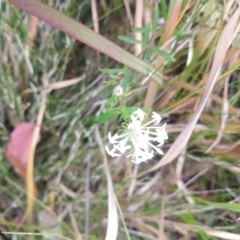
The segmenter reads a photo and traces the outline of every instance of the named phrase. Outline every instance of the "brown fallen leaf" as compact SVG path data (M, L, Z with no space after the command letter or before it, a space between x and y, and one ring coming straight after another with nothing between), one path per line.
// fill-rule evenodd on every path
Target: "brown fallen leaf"
M36 126L35 124L28 122L23 122L19 124L18 124L12 132L10 136L10 140L8 144L6 149L5 154L7 158L11 163L14 167L17 173L26 180L27 164L29 151L33 135L34 130ZM37 188L35 184L35 197L37 194ZM40 137L39 135L39 139L40 141Z

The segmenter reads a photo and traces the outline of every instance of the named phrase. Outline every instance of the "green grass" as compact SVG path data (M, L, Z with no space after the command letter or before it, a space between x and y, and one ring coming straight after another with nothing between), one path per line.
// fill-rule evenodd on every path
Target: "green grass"
M99 124L96 119L107 109L120 107L115 102L106 107L107 100L111 97L114 86L108 83L113 79L99 70L108 68L115 69L123 68L123 65L102 54L98 55L95 50L75 40L56 29L42 22L38 23L37 34L31 47L28 40L30 16L6 2L0 0L0 167L0 228L11 240L14 234L19 239L49 239L45 235L57 234L63 239L97 239L104 239L108 214L108 190L103 158L95 134L95 129L98 124L103 143L107 143L107 132L117 132L121 122L117 119ZM169 164L157 170L136 178L137 174L145 171L156 165L161 160L159 156L136 167L126 155L115 159L108 157L108 163L118 204L119 220L118 239L208 239L238 239L226 233L239 234L239 172L238 161L240 156L237 144L239 140L239 70L239 56L229 51L229 61L223 65L212 96L203 112L182 156ZM162 114L169 133L169 141L163 147L163 151L167 152L195 111L206 85L206 75L210 72L213 55L224 25L222 21L225 9L222 1L198 1L191 5L173 31L169 53L164 55L167 59L159 70L163 76L163 83L158 89L152 109ZM34 178L40 192L35 205L32 220L26 221L20 230L17 226L27 206L25 182L14 170L4 153L11 132L16 125L23 121L36 122L41 102L41 91L35 90L52 83L85 75L84 79L75 85L62 89L54 90L47 94L47 103L41 130L41 137L35 155ZM129 52L134 54L134 45L119 40L118 36L123 35L134 38L123 1L98 1L100 33ZM144 52L138 57L154 67L157 56L153 49L162 45L164 36L168 30L166 20L172 16L167 1L161 1L157 10L151 3L152 19L155 25L160 17L166 22L154 29L153 36L143 47ZM82 22L89 27L93 26L90 1L74 1L43 2ZM143 107L149 82L140 85L145 76L129 69L127 73L129 78L125 83L127 90L126 105ZM217 137L221 127L223 102L229 103L228 117L223 135L217 146L208 153L206 151ZM186 66L189 50L189 41L193 41L193 57L190 64ZM224 96L224 82L221 78L228 74L229 80L227 87L228 97ZM215 29L216 31L212 41L201 51ZM237 4L234 3L227 12L231 16ZM135 1L131 1L131 11L135 12ZM143 27L142 32L148 36L149 30ZM176 1L170 1L172 7L176 6ZM215 236L210 230L219 231ZM235 38L235 46L239 46L239 42ZM102 7L105 3L107 7L106 12ZM216 15L220 22L217 26ZM239 47L234 51L239 53Z

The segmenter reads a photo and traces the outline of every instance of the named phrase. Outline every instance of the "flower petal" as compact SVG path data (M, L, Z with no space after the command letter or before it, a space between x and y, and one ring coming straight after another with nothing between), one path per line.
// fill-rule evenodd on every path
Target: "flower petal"
M105 148L108 154L113 157L119 157L120 155L118 152L117 154L115 150L117 149L114 148L110 150L108 146L106 144Z
M134 116L142 122L144 119L146 115L146 113L142 111L142 110L138 108L136 111L134 111L132 115Z
M155 125L159 124L162 119L160 115L158 113L154 112L152 114L153 124Z

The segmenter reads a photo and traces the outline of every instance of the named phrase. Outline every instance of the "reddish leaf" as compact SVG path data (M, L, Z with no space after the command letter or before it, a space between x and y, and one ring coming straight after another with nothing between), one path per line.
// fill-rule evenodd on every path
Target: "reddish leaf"
M15 128L11 134L9 144L8 142L7 148L5 153L7 157L12 164L15 168L18 173L25 179L26 175L26 169L29 151L32 139L35 126L33 123L27 122L23 122L19 124L18 124Z

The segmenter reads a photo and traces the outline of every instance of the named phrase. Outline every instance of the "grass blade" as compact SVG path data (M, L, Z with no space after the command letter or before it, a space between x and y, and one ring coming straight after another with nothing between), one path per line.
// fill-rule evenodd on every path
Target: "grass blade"
M118 217L117 208L115 200L115 196L114 192L112 179L108 165L108 163L106 153L103 144L102 139L99 132L98 128L95 129L95 134L97 142L98 142L103 159L107 182L108 202L108 216L107 227L107 231L106 235L105 240L115 240L117 239L118 229Z

